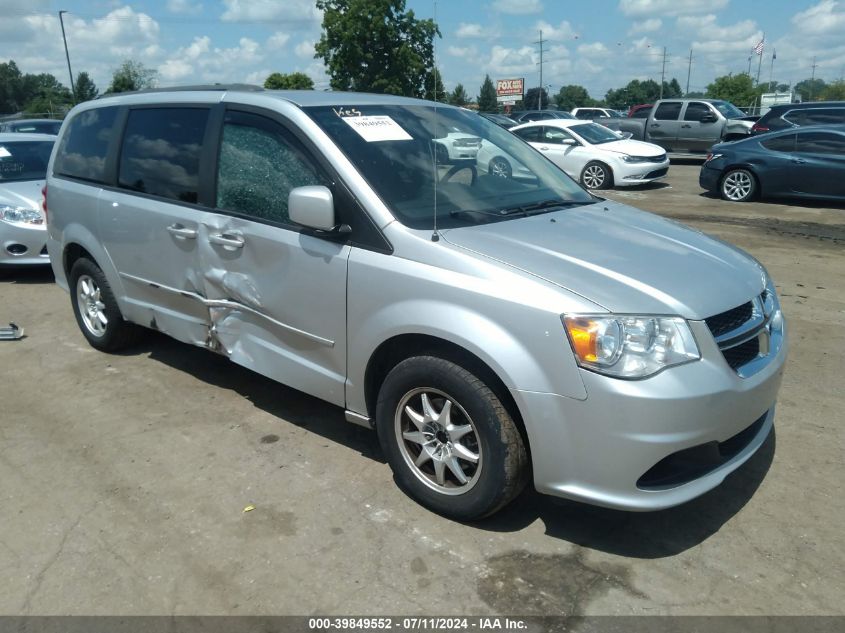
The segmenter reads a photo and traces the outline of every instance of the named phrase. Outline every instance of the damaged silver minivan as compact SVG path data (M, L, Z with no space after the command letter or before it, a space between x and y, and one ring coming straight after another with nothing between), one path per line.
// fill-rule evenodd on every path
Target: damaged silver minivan
M657 510L687 501L715 487L759 448L771 431L786 354L785 324L773 283L761 263L734 247L668 220L593 196L519 138L467 110L402 97L326 92L284 92L215 87L205 89L163 90L103 98L76 106L65 120L47 172L48 249L58 284L68 290L80 330L94 348L110 352L131 344L144 328L156 329L345 409L347 420L375 429L399 486L435 512L463 520L488 516L514 498L529 480L542 493L628 510Z

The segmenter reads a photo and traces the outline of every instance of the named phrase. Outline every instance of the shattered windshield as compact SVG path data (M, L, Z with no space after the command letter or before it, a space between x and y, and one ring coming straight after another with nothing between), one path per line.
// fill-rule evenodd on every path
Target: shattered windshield
M436 210L438 226L444 228L497 221L572 205L592 203L594 199L552 163L516 136L474 113L451 107L379 105L312 107L303 108L340 148L378 194L399 221L412 228L432 229Z

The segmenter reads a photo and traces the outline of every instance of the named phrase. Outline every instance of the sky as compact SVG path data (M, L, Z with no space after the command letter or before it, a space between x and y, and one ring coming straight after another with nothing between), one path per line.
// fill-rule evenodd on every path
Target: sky
M751 49L765 37L760 80L768 81L776 51L772 79L789 84L811 76L815 57L815 75L830 82L845 75L845 0L407 0L407 5L419 18L435 18L443 35L436 43L437 59L447 90L462 82L469 95L476 96L487 72L493 80L524 77L526 88L540 85L539 40L544 39L542 84L556 93L563 84L582 84L596 99L634 79L659 79L666 47L666 81L674 77L685 90L689 71L689 90L704 90L715 76L748 71ZM50 72L67 85L68 78L58 14L63 9L72 72L87 71L101 90L106 89L112 73L124 59L134 59L157 71L160 86L221 82L262 83L269 73L303 71L313 78L317 89L329 88L322 61L314 58L314 43L319 39L322 17L311 0L0 0L0 62L13 59L24 73ZM752 75L756 75L760 56L752 56Z

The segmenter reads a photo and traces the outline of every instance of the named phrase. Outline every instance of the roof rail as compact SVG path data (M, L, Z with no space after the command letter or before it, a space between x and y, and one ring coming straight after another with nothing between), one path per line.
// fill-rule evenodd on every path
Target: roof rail
M263 87L251 84L236 83L230 84L219 83L209 84L166 87L156 88L151 88L134 91L120 92L116 93L112 92L108 92L98 96L97 98L102 98L119 95L142 94L169 92L194 91L231 91L252 92L265 91Z

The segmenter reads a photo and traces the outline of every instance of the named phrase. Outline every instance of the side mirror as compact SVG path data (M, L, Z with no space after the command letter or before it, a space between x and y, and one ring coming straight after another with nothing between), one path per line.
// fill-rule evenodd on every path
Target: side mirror
M632 138L633 134L630 132L620 132L618 133L619 137L623 140L626 140Z
M714 123L718 120L716 116L714 114L710 113L703 116L700 120L701 123Z
M309 228L324 231L332 231L336 226L335 213L332 193L326 186L304 186L291 189L288 200L288 213L291 220L296 223Z
M569 138L564 138L560 140L560 144L565 145L572 146L577 145L577 141L575 139Z

